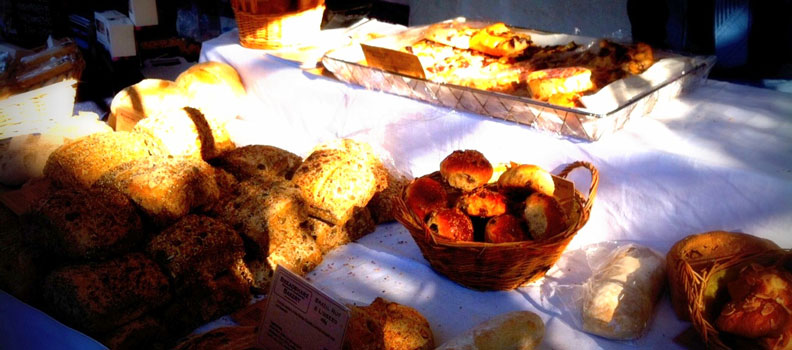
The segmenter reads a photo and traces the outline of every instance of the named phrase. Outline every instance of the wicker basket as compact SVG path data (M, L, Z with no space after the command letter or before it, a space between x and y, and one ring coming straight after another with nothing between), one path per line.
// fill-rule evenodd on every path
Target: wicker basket
M569 165L557 176L553 176L556 184L555 196L570 216L572 223L566 231L542 241L528 241L504 243L461 242L438 241L421 220L408 209L404 201L404 192L396 201L394 212L396 219L408 230L433 269L460 284L477 290L508 290L516 288L541 278L555 263L574 236L587 222L596 193L599 179L598 171L592 164L585 162L576 162ZM591 182L587 198L583 197L566 178L571 171L580 167L587 169L591 172ZM439 176L438 172L429 176Z
M232 7L236 18L241 46L257 49L276 49L305 43L315 38L319 32L325 7L323 0L311 8L277 14L259 13L255 0L232 0Z
M0 98L0 139L27 134L43 132L59 120L63 120L72 116L76 94L77 84L85 67L85 63L76 46L71 40L65 40L53 48L43 49L35 54L22 58L19 64L14 67L14 77L7 82Z
M777 249L757 253L739 254L697 261L690 261L680 260L676 267L690 301L688 307L694 328L708 348L715 349L744 349L753 347L755 341L719 332L713 325L723 306L729 299L726 284L739 276L738 270L751 263L758 263L765 266L782 266L789 271L792 271L792 250ZM714 299L709 300L704 296L710 282L715 283L716 278L721 285Z

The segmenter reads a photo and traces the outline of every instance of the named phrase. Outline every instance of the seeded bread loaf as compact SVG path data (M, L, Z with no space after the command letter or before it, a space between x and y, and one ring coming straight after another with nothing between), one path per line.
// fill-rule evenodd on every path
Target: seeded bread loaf
M56 317L79 330L92 334L108 332L166 303L170 297L168 279L160 270L156 263L141 253L132 253L106 262L68 266L57 269L46 277L43 284L43 292L46 303Z
M110 106L110 113L108 117L108 124L117 131L130 131L138 121L151 116L184 107L189 105L189 101L184 91L173 81L158 79L145 79L135 84L127 87L115 95Z
M390 222L395 220L393 212L395 205L395 200L400 197L405 186L410 182L407 177L392 171L388 170L386 180L387 185L383 190L376 192L367 205L372 217L377 224Z
M133 133L144 135L150 139L155 140L163 149L166 154L174 156L182 156L200 158L207 160L217 157L221 153L236 148L231 139L225 123L205 117L199 110L189 107L185 107L164 113L152 115L138 122L132 130Z
M350 318L343 349L382 349L393 350L397 349L424 350L434 349L434 337L428 321L416 310L408 306L389 301L378 297L369 306L361 306L347 305L350 309Z
M298 187L307 204L310 215L336 225L345 223L353 213L355 208L366 206L375 193L384 189L387 185L387 172L375 155L369 145L351 140L346 139L335 141L318 146L304 161L296 171L292 180Z
M24 229L18 217L4 206L0 204L0 288L10 294L27 303L31 303L37 294L40 280L48 267L49 263L46 258L46 254L26 243L23 238Z
M43 170L44 175L51 179L58 185L62 187L77 187L88 188L105 173L119 165L140 158L162 154L161 148L151 140L142 135L124 132L103 132L83 137L58 147L49 157Z
M225 152L213 161L214 164L230 173L240 180L267 175L291 179L295 171L302 161L301 157L288 151L273 146L261 145L249 145Z
M225 224L213 218L190 214L164 230L149 242L147 250L154 259L163 266L170 277L176 280L188 279L197 272L215 274L239 260L244 256L244 248L242 240L234 230Z
M199 159L180 157L147 157L128 162L105 173L100 179L96 181L95 188L113 188L128 196L157 226L167 226L184 216L192 210L206 210L220 198L220 189L217 183L217 173L209 164Z
M104 345L113 350L133 350L140 349L163 350L168 348L167 345L171 337L168 333L162 326L159 319L150 315L145 315L118 328L109 333L97 337Z
M312 230L312 235L323 254L325 254L334 248L356 240L372 232L376 229L376 223L373 219L370 211L366 208L359 208L345 224L341 225L331 225L323 221L313 218L309 218L309 222Z
M111 188L98 188L90 189L66 188L58 190L42 200L32 212L23 217L29 228L25 237L30 244L40 247L54 255L74 260L106 259L130 251L144 239L142 221L134 205L121 193Z

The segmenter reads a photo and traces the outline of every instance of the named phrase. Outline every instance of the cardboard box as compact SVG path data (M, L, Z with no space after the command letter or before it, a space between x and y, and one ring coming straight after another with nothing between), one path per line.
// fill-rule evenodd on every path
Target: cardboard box
M134 35L134 26L131 20L123 14L114 10L102 12L95 12L95 20L97 40L108 50L112 58L134 56L136 55L136 47Z
M135 26L152 26L158 24L158 17L156 0L129 0L129 17Z

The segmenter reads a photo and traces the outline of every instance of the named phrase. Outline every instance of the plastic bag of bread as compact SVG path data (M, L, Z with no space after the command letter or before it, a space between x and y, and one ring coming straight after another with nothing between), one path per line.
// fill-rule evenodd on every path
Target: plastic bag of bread
M536 314L530 311L514 311L496 316L479 324L460 335L439 346L437 350L524 350L536 349L543 340L545 329L542 319Z
M236 118L241 112L242 101L246 96L246 92L239 75L232 66L219 62L209 61L195 64L183 72L176 78L175 82L184 92L188 100L189 106L199 109L204 114L210 118L225 121Z
M588 332L612 339L628 340L642 337L654 314L654 306L663 290L665 282L665 260L661 255L648 248L635 244L629 244L616 249L593 274L586 284L582 302L582 329Z

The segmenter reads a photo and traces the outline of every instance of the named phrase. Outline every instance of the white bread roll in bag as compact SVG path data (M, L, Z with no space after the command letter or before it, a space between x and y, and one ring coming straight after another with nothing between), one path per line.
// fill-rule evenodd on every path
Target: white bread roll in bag
M542 319L535 313L528 311L514 311L497 316L481 323L438 347L436 350L528 350L535 349L542 341L545 329Z
M633 244L629 244L616 250L597 272L596 271L586 284L582 310L583 329L588 332L608 338L622 340L640 338L654 313L654 306L662 291L665 281L665 262L662 256L648 248Z

